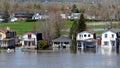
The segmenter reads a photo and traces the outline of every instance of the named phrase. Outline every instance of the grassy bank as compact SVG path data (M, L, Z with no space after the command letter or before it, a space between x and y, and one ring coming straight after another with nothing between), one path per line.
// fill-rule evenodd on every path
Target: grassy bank
M39 27L41 22L32 22L20 21L16 21L16 22L2 23L0 23L0 26L9 27L17 32L18 35L20 35L28 31L30 31L34 29L36 25L37 27L39 23ZM108 27L107 25L99 24L102 22L86 22L88 26L89 27L93 29L98 29L103 28L104 29ZM73 21L66 21L66 25L65 23L67 29L70 29L72 27ZM117 24L115 23L111 24L114 26L112 27L116 27ZM101 34L101 32L100 31L96 31L97 34ZM69 32L64 32L64 34L69 34Z
M18 35L20 35L28 31L34 30L33 29L33 28L36 24L38 22L32 22L20 21L16 21L16 22L2 23L0 23L0 26L5 27L10 27L11 29L16 31Z

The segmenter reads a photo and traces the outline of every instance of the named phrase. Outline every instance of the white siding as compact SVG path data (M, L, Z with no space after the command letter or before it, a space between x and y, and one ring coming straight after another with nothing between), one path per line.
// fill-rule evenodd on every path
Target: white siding
M75 39L80 40L84 40L92 38L94 38L93 34L89 33L85 31L86 32L82 32L77 34L77 38Z
M35 45L37 45L37 42L36 35L31 33L31 39L28 38L28 33L27 33L23 35L22 38L22 45L24 45L24 41L27 40L35 40Z
M115 33L111 31L107 31L107 32L102 33L102 42L101 46L104 47L112 47L111 41L115 41L115 45L116 43L116 37L117 39L116 33ZM107 42L106 44L104 43Z

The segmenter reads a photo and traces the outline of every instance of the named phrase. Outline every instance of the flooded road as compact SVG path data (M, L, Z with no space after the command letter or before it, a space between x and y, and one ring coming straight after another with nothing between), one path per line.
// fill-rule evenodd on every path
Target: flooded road
M44 51L40 51L38 52L33 50L29 51L22 51L19 49L15 50L17 51L13 53L8 53L5 51L0 51L0 68L120 68L120 58L119 51L114 50L116 49L99 48L99 49L95 50L97 49L78 49L78 50L74 52L70 51L70 49L56 49Z

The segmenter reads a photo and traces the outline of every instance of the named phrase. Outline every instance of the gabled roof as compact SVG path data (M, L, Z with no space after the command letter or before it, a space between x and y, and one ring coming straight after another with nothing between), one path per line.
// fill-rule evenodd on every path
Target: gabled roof
M36 35L37 34L41 32L35 31L29 31L25 33L22 35L22 36L26 34L31 33Z
M92 29L85 29L87 30L79 33L87 32L92 34L96 34L95 33Z
M120 29L111 28L113 29L106 30L101 33L104 33L110 31L114 33L120 32Z
M53 40L51 41L56 42L67 42L65 41L71 42L71 38L70 40L69 38L64 36L60 36L60 37Z

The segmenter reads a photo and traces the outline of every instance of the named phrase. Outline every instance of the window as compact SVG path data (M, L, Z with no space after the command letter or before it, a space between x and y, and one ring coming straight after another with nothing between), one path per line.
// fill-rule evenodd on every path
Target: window
M69 42L64 42L64 44L69 44Z
M78 36L81 37L81 35Z
M28 39L31 39L31 34L29 32L28 36Z
M24 45L27 45L27 41L24 41Z
M54 44L60 44L60 42L54 42Z
M107 34L105 34L105 38L107 38Z
M108 42L106 41L105 40L104 45L108 45Z
M114 34L112 34L112 38L114 38Z
M35 41L32 41L32 45L35 45Z
M90 34L87 36L90 37Z
M86 37L86 35L83 36Z

